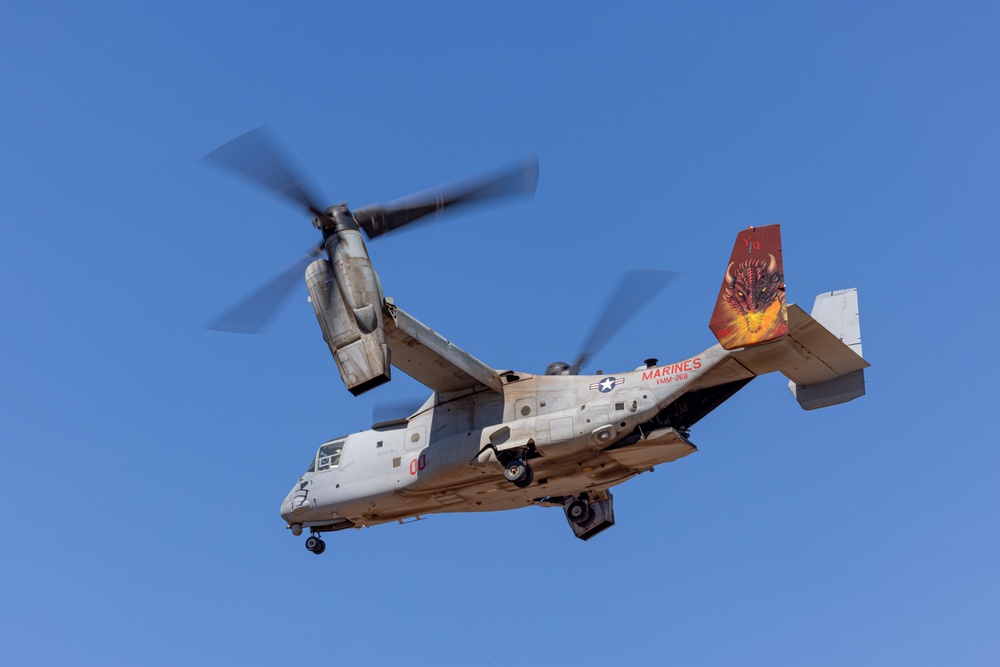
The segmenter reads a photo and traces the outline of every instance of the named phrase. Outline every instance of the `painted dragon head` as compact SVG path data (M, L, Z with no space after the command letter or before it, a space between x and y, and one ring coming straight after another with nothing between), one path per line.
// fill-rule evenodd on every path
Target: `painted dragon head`
M745 318L747 329L750 333L759 333L765 311L776 300L783 285L783 275L778 269L778 264L773 254L769 254L770 262L760 259L749 259L742 262L733 270L735 262L731 262L726 273L726 281L727 285L725 299L732 309Z

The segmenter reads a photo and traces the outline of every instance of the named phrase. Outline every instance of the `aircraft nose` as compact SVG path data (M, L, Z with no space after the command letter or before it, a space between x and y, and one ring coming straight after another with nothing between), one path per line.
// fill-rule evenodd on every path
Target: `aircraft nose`
M288 493L282 502L280 510L281 517L287 522L291 521L293 516L292 513L292 498L294 490Z
M299 522L301 516L310 510L312 506L309 490L309 482L305 481L299 483L291 489L282 503L281 508L281 515L284 520L290 524Z

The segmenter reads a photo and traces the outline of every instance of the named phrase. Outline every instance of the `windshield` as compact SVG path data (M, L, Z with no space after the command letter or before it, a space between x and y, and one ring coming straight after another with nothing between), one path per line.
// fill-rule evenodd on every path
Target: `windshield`
M339 464L339 460L342 452L345 439L341 439L324 443L319 449L314 464L315 470L322 471L337 468Z

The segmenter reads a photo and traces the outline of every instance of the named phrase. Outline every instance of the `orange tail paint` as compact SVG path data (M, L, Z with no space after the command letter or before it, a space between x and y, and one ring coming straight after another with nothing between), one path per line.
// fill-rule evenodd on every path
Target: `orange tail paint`
M779 224L753 228L740 231L736 240L709 326L724 348L728 350L766 343L788 333L784 277Z

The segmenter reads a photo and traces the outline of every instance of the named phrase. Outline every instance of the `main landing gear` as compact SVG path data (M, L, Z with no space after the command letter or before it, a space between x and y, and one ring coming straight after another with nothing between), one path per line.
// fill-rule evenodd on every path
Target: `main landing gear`
M306 549L317 555L322 554L325 550L326 546L324 541L316 534L312 534L305 542Z
M533 482L533 469L521 458L514 458L504 464L504 474L505 478L519 488L526 488Z
M614 525L613 499L609 490L587 491L575 496L561 498L567 521L575 536L583 540L587 540L606 529Z
M590 503L584 499L578 499L571 502L567 505L565 510L568 521L581 527L588 522L592 515Z

